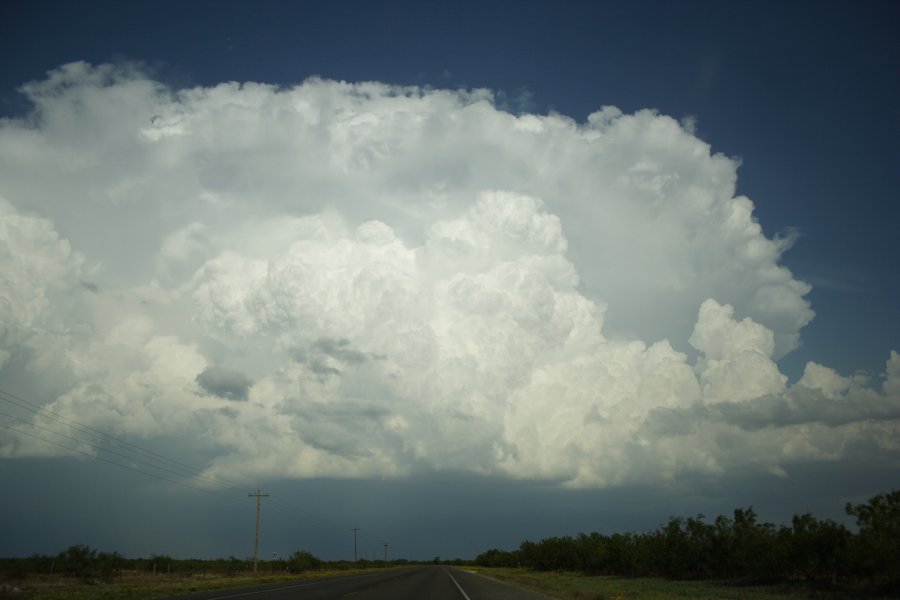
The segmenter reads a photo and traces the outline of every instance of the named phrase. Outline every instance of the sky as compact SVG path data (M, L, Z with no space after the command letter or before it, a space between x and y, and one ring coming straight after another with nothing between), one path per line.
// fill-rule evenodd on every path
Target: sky
M262 490L261 556L307 550L325 559L353 558L353 528L358 528L357 555L421 559L462 557L549 536L653 529L672 516L716 515L752 505L763 520L782 523L803 512L848 522L842 506L900 487L900 316L899 236L900 10L894 2L521 2L132 2L12 2L0 22L0 472L1 556L55 553L75 543L131 556L246 557L252 553L257 490Z

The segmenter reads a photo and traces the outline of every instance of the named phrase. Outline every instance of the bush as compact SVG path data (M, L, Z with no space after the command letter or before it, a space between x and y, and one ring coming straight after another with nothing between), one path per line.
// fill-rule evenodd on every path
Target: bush
M296 550L289 558L287 562L287 567L290 572L295 573L303 572L307 570L318 569L323 566L323 561L308 551L300 550Z

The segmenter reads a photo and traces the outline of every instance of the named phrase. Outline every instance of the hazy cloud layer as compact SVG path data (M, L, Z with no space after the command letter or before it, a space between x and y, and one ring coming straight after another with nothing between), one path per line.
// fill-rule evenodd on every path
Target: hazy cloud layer
M754 218L752 201L735 195L736 161L715 153L675 120L646 110L629 116L607 106L579 124L561 115L512 115L496 108L488 91L449 91L313 80L289 89L250 83L173 91L136 70L75 63L22 88L36 108L28 117L0 122L0 375L21 364L34 376L32 395L52 390L52 409L95 427L144 438L172 435L206 451L211 473L285 476L390 476L438 469L550 480L586 488L675 478L682 473L718 474L737 466L785 475L793 462L836 461L862 451L897 456L900 407L900 356L892 352L882 381L845 376L811 362L801 380L790 386L774 361L798 345L800 332L812 317L806 286L778 262L793 238L768 238ZM4 457L61 453L40 440L3 430L0 445Z

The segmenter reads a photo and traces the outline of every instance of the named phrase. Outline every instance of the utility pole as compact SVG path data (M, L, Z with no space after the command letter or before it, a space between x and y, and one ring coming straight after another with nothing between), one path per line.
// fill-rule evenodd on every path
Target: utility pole
M256 510L256 529L254 553L254 570L253 568L254 575L257 574L259 545L259 521L261 498L269 496L269 493L262 493L259 489L255 492L248 493L248 497L256 497L256 501L257 505Z
M354 563L358 562L357 561L357 532L361 529L354 527L352 529L354 536Z
M388 543L384 543L384 563L385 569L387 566L387 549L389 545Z

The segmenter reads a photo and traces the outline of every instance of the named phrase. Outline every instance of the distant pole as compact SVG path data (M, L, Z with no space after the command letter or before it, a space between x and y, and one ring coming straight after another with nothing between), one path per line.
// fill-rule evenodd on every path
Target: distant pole
M256 501L257 505L256 510L256 529L254 553L254 566L253 571L254 575L257 574L258 564L259 540L259 522L261 499L270 495L267 493L262 493L259 489L254 493L252 492L247 495L250 497L256 497Z
M354 563L357 562L357 532L361 529L354 527L352 529L354 536Z
M384 543L384 563L385 569L387 566L387 549L389 545L388 543Z

